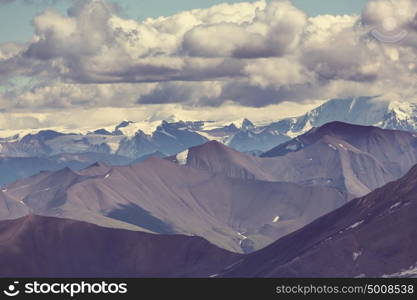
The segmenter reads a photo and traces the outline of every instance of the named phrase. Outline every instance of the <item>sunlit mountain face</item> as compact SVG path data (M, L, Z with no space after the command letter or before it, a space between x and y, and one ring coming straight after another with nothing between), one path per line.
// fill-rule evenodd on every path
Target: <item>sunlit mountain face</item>
M140 3L128 0L42 1L0 0L0 28L10 28L0 32L0 246L0 277L397 277L416 276L415 237L416 220L412 208L417 159L417 109L416 86L417 4L416 0L322 1L315 0L223 1L187 1ZM117 266L109 262L116 256L122 258Z

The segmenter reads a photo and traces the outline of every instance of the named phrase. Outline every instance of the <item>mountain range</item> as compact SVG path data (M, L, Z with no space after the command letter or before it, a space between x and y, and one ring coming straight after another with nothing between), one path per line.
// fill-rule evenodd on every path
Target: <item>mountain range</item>
M346 196L335 189L323 186L304 186L289 182L278 182L233 178L223 175L179 165L160 158L150 158L144 162L130 166L111 167L104 164L97 164L80 171L73 171L68 168L53 172L43 172L30 178L19 180L3 189L4 196L10 200L25 206L29 213L80 220L107 227L119 228L163 234L180 234L201 236L220 247L236 252L250 252L261 248L288 233L300 228L320 216L341 206L347 201ZM309 197L309 203L304 202Z
M354 200L342 207L320 218L302 229L279 240L273 244L255 253L250 254L219 275L227 277L374 277L417 277L417 230L415 225L417 218L417 201L415 196L417 184L417 165L402 178L384 186L363 197Z
M7 157L42 157L62 154L91 153L98 153L116 155L130 159L137 159L144 155L148 155L157 151L169 156L206 142L210 140L216 140L241 152L259 153L267 151L278 145L304 133L315 127L319 127L329 122L338 121L359 125L379 127L385 129L400 130L413 132L417 131L417 105L413 103L388 101L372 97L358 97L360 98L337 99L330 100L317 108L299 117L288 118L264 125L256 125L248 119L227 125L218 125L212 121L188 121L170 122L162 121L157 127L153 121L148 124L124 121L112 128L104 128L84 133L67 133L50 130L45 130L28 134L24 136L2 137L0 141L0 156Z
M410 276L416 273L414 200L413 196L417 175L417 160L416 105L408 103L385 102L374 97L332 100L305 115L260 126L245 118L238 124L214 126L212 122L198 121L162 122L154 128L142 128L133 122L125 121L112 128L104 128L85 133L72 133L47 130L0 139L0 258L3 267L0 276L15 276L228 277L355 277ZM109 261L116 255L125 255L116 269ZM72 247L82 240L89 240L83 247ZM29 249L36 249L23 259L18 259ZM60 252L50 260L44 253ZM158 259L173 255L172 265L168 267L168 258ZM72 258L62 263L65 256Z
M105 228L82 222L31 215L17 219L0 222L0 260L2 267L0 271L0 277L46 277L50 278L61 277L101 277L207 277L221 269L225 262L233 263L241 256L216 247L202 238L177 235L155 235L139 232Z
M261 249L282 237L301 228L319 217L340 207L352 199L366 194L406 174L410 165L417 164L417 136L413 133L333 122L312 130L297 138L273 149L260 157L239 152L216 141L211 141L166 158L151 157L142 162L125 166L111 166L104 163L97 163L78 171L67 168L56 171L45 171L31 177L18 180L3 187L4 197L25 207L28 213L79 220L107 227L149 232L159 234L180 234L201 236L217 246L239 253L248 253ZM11 212L4 219L12 218L15 213Z

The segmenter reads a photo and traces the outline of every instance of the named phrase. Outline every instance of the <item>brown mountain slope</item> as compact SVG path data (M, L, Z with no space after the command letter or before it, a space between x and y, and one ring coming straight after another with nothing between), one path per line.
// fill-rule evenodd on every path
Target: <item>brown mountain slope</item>
M406 176L379 189L362 198L355 199L341 208L319 219L298 231L283 238L264 249L248 256L230 269L224 272L222 276L235 277L347 277L417 276L417 197L417 165Z
M189 149L186 166L201 169L235 178L253 178L268 181L279 181L292 182L304 185L321 185L333 187L350 194L352 198L362 196L383 185L404 175L417 161L417 138L415 134L399 131L383 130L378 128L353 125L339 122L334 122L315 129L264 154L262 158L252 156L237 152L214 141L201 146Z
M92 166L92 170L77 172L66 169L56 172L42 173L37 176L17 182L7 187L7 196L18 201L23 201L35 214L80 220L104 226L168 234L198 235L223 248L239 252L256 250L301 227L328 212L346 203L346 195L332 188L302 186L292 183L237 179L192 168L181 166L159 158L152 158L136 165L122 167Z
M105 228L82 222L30 215L19 219L0 222L0 277L206 277L217 272L225 261L233 263L240 255L220 249L201 238L176 235L154 235L145 233Z

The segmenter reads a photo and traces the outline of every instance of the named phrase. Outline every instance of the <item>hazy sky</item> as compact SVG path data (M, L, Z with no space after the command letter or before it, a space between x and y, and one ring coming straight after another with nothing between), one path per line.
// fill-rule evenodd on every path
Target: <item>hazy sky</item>
M214 120L227 122L246 117L258 122L272 121L283 117L300 115L325 100L336 98L378 95L393 100L417 101L417 0L279 0L242 2L217 0L213 1L189 0L170 1L50 0L0 0L0 128L14 130L59 127L73 128L82 127L96 128L117 123L122 119L158 121L164 119Z

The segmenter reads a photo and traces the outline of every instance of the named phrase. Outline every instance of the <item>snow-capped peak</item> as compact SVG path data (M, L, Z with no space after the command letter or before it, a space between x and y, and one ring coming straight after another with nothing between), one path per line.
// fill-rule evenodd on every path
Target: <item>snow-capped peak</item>
M407 120L412 118L409 118L415 114L417 110L417 106L414 104L407 102L400 102L396 101L394 102L390 102L389 107L388 105L388 110L394 112L398 120Z
M115 131L113 132L119 132L123 135L129 138L133 137L140 131L144 132L145 134L150 135L154 132L160 123L160 121L155 121L151 122L149 121L135 122L129 121L125 121L115 127Z

